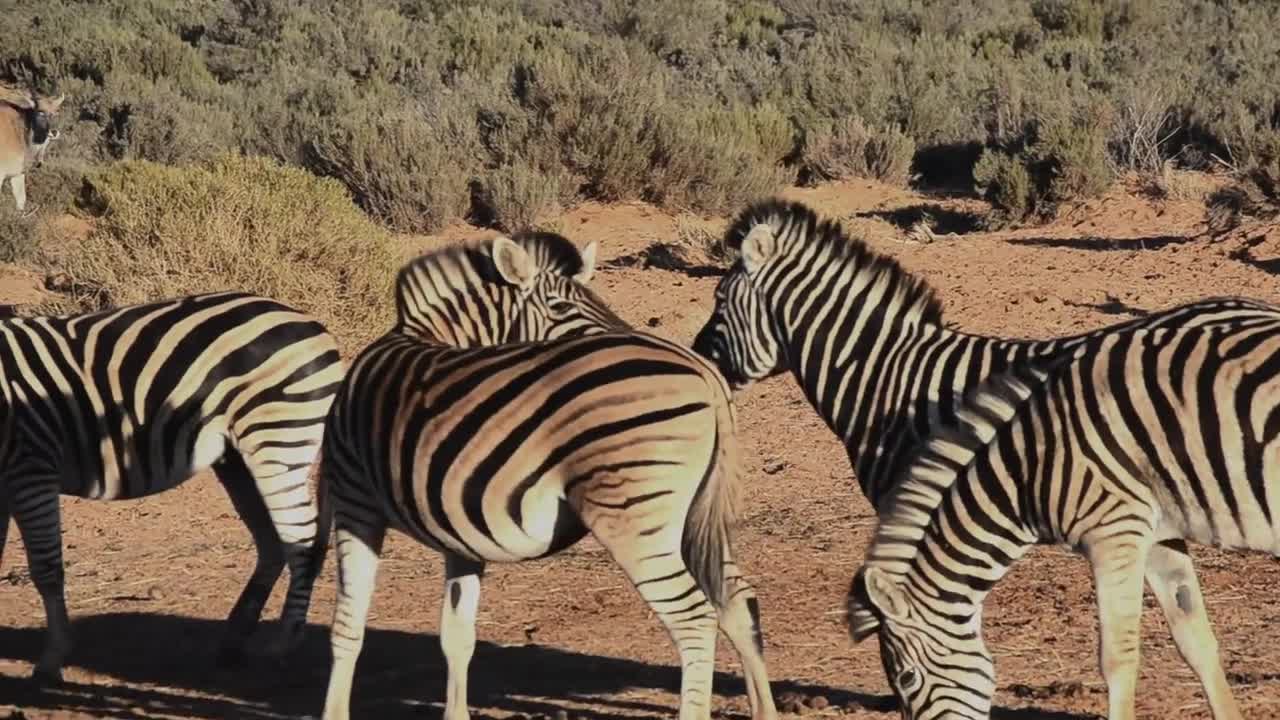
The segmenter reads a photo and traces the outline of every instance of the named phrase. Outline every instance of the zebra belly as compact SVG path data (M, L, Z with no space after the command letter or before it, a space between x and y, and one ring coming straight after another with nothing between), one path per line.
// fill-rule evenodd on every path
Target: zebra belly
M100 464L95 468L70 462L68 457L59 458L62 494L97 500L120 500L146 497L172 489L199 473L213 467L228 451L228 442L220 427L210 425L201 429L194 441L183 435L178 436L179 442L190 447L181 451L156 445L160 453L151 453L148 432L134 434L120 451L112 441L103 438L100 449ZM148 454L152 455L146 463L141 460Z

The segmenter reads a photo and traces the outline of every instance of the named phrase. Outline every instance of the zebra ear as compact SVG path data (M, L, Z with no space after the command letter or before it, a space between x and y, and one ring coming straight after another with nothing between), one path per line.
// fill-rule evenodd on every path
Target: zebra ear
M581 252L582 268L578 273L573 276L574 280L582 284L587 284L593 276L596 262L596 256L599 244L595 241L591 241Z
M884 617L891 620L905 620L909 612L909 602L900 585L883 569L873 566L865 568L863 573L866 595L872 606Z
M760 269L775 253L777 249L777 243L771 227L766 222L753 226L743 239L741 245L741 256L748 272L754 272Z
M880 620L875 608L871 603L866 590L865 575L865 568L858 571L852 582L847 599L846 618L849 633L854 643L859 643L877 632L880 624Z
M532 258L525 249L507 237L501 235L494 238L492 245L492 259L498 272L504 280L523 289L527 289L532 285L538 270Z

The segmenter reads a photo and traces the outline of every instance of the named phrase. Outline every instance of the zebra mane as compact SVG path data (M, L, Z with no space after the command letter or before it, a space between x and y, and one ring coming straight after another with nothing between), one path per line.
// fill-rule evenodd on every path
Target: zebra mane
M921 321L936 324L942 323L942 305L932 287L923 279L907 271L897 260L875 251L860 239L850 236L836 219L819 219L816 212L803 203L774 198L752 203L739 214L726 231L723 244L735 252L740 252L743 240L754 225L769 224L785 251L786 246L816 245L830 251L832 260L849 261L858 273L888 276L898 290L901 306L905 312L918 315Z
M879 618L866 593L864 577L865 567L875 566L898 578L906 575L935 512L946 494L983 449L991 444L999 430L1011 421L1022 406L1054 372L1064 367L1078 356L1078 352L1042 359L1028 360L1005 371L991 375L969 392L958 408L955 422L941 426L916 447L913 458L879 501L877 527L867 548L864 565L856 574L849 592L846 617L852 638L857 642L872 634L879 625Z

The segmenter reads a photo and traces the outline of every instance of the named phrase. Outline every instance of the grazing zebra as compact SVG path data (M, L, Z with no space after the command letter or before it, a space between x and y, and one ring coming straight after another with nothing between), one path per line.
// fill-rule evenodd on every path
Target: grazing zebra
M594 244L583 257L566 239L540 233L441 251L418 258L403 270L398 284L398 325L354 359L329 415L323 448L322 493L332 497L340 587L332 630L333 665L324 707L324 718L348 718L351 686L386 530L395 529L444 554L446 579L439 637L448 667L445 719L467 719L467 669L474 650L481 575L486 564L544 558L571 546L589 532L601 542L667 628L679 652L683 670L680 718L709 718L717 626L725 632L742 659L754 718L777 717L763 659L755 595L730 558L738 461L731 391L708 361L672 342L632 331L583 285L593 272Z
M1 319L0 333L0 554L12 512L26 546L32 581L41 596L47 616L47 641L32 677L38 683L58 682L72 642L64 591L59 494L102 500L139 498L173 488L201 470L213 468L255 541L258 555L254 571L231 612L219 659L225 665L239 660L273 586L287 560L291 578L282 618L281 650L288 651L302 636L313 583L323 559L328 527L317 528L317 512L307 482L322 437L324 420L343 374L335 340L316 319L272 300L237 291L196 295L82 315Z
M981 638L981 606L986 595L1032 544L1062 543L1083 554L1091 564L1100 616L1101 670L1108 687L1110 720L1133 719L1139 652L1144 572L1186 661L1201 677L1218 663L1216 640L1202 611L1196 576L1153 549L1170 546L1185 554L1187 541L1280 554L1280 468L1274 461L1280 443L1280 315L1209 327L1134 331L1110 334L1078 355L995 376L976 391L957 428L945 429L929 440L896 489L885 498L880 525L849 595L850 627L858 641L878 630L886 671L908 718L987 718L995 685L993 662ZM1217 720L1241 718L1224 678L1205 692Z
M953 420L963 397L985 378L1030 358L1051 357L1129 327L1193 327L1273 317L1280 309L1242 298L1216 298L1179 306L1086 334L1045 340L1012 340L959 333L942 325L941 305L925 282L902 269L898 263L846 235L838 223L821 219L803 204L766 201L746 208L727 229L725 243L740 256L716 288L714 312L693 342L696 351L713 360L735 389L790 369L813 406L845 444L864 496L875 506L903 470L919 440ZM1154 551L1167 564L1193 576L1191 558L1177 546L1158 546ZM1221 668L1204 666L1200 678L1207 689L1225 684ZM1195 611L1206 625L1202 603L1195 597Z

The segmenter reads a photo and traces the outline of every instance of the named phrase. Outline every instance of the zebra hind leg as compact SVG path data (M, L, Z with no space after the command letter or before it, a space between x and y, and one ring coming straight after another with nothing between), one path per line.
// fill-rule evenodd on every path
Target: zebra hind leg
M682 557L681 546L684 512L661 513L656 511L645 518L650 523L666 514L666 525L647 527L638 523L639 518L584 518L584 522L624 571L649 606L659 617L677 648L682 666L682 675L679 720L710 720L714 661L718 623L718 610L700 588Z
M58 483L41 479L28 484L10 486L11 508L26 547L32 581L40 595L46 612L46 639L44 648L32 674L32 681L38 685L51 685L61 682L63 665L71 651L73 642L65 598Z
M4 553L10 521L9 500L7 487L0 485L0 569L3 569L3 559Z
M1119 528L1114 528L1111 535L1099 542L1086 544L1088 558L1091 564L1095 584L1100 624L1100 667L1108 689L1108 720L1135 720L1136 686L1140 662L1141 620L1143 593L1143 573L1151 544L1150 536L1135 537L1134 533L1122 533Z
M376 582L377 568L386 530L384 521L371 515L359 522L345 515L343 509L338 508L335 517L335 550L338 568L338 591L331 631L332 664L323 713L323 720L348 720L351 691L356 663L362 647L367 617Z
M1201 683L1211 708L1215 720L1241 720L1242 716L1228 683L1220 659L1217 640L1207 614L1198 580L1185 540L1172 540L1156 544L1152 549L1147 561L1146 578L1163 611L1178 649Z
M772 720L778 717L763 656L764 643L759 616L759 608L754 589L742 576L739 567L731 560L725 560L725 577L727 605L720 613L720 627L733 646L740 659L744 672L752 718L756 720ZM732 558L731 550L726 548L725 557Z
M257 551L257 558L254 570L228 617L226 630L217 657L218 667L240 666L245 660L245 644L256 628L272 589L283 570L285 562L283 550L264 499L259 492L254 479L239 454L232 451L214 466L214 471L228 494L235 510L250 532Z
M446 576L440 628L440 643L447 662L448 674L444 720L469 720L467 693L468 668L476 643L476 625L481 581L484 565L452 554L446 554Z

